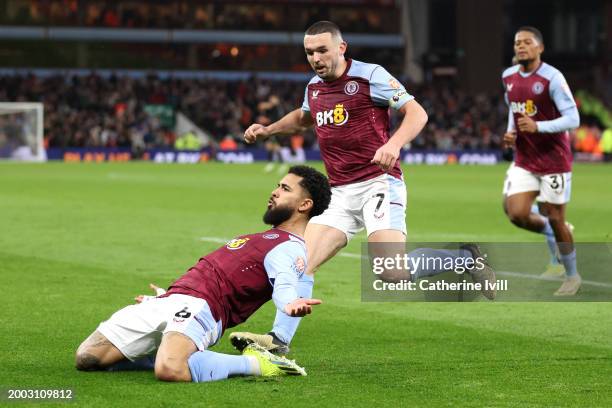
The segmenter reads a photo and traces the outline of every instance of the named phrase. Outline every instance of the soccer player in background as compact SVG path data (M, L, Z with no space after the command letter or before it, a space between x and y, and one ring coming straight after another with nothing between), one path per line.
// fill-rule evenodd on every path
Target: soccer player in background
M302 106L269 125L253 124L245 131L244 140L250 143L273 136L295 134L310 126L315 127L321 154L332 188L332 198L329 208L321 215L311 219L306 229L305 238L308 251L308 269L299 282L299 295L309 299L312 295L315 273L320 266L335 255L358 232L365 228L370 243L383 242L396 244L403 249L406 238L406 189L399 163L401 148L415 138L427 122L427 114L421 106L392 75L381 66L345 58L347 46L337 25L328 21L319 21L307 29L304 38L304 47L307 59L316 74L307 85ZM255 342L276 353L285 354L301 320L278 312L271 332L263 335L248 333L231 333L230 340L239 349L249 342ZM402 122L393 135L389 135L389 107L404 114Z
M271 194L263 220L274 227L264 232L241 236L230 241L224 246L205 256L169 287L165 294L121 309L104 322L81 344L76 353L76 367L80 370L114 370L144 368L154 368L155 375L159 380L201 382L219 380L238 375L305 375L305 371L294 362L274 355L257 345L252 345L244 349L241 356L229 355L208 351L209 347L217 343L225 330L243 322L268 300L273 300L279 312L292 316L303 316L311 312L312 305L320 304L320 300L298 297L297 283L306 270L306 248L302 237L309 219L322 213L327 208L331 198L330 187L326 177L315 169L305 166L294 166Z
M560 71L540 60L544 47L542 34L535 27L520 27L515 35L514 50L518 63L503 72L502 78L509 109L508 126L504 138L504 145L515 149L515 158L507 172L504 188L504 209L511 222L521 228L545 235L554 260L558 248L560 260L565 270L565 279L555 296L570 296L576 294L582 282L576 267L576 256L571 229L565 218L566 205L570 201L572 156L568 131L579 126L579 116L575 101L564 77ZM533 205L537 197L546 217L538 212L538 206Z

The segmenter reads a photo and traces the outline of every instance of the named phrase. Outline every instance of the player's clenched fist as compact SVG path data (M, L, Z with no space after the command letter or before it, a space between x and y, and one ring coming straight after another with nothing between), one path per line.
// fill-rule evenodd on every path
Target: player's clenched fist
M518 119L517 124L519 130L523 132L532 133L536 133L538 130L536 122L527 115L523 113Z
M385 172L392 168L395 164L399 157L400 153L400 149L390 145L387 143L379 148L376 152L371 162L378 165Z
M244 132L244 138L245 142L251 144L255 142L259 138L264 138L268 136L268 133L264 125L258 124L253 124Z
M285 313L290 316L295 317L302 317L312 312L312 306L317 305L322 303L322 301L318 299L311 299L299 298L285 306Z
M516 133L517 132L513 131L512 132L508 132L504 134L503 139L503 147L506 148L513 148L515 144L516 138Z

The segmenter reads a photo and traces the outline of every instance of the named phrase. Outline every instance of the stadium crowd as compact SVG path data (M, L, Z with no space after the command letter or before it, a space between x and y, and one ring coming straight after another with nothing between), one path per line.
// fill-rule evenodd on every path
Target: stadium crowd
M118 146L157 147L172 147L175 140L173 129L163 124L159 119L146 113L146 105L168 105L184 114L218 141L228 136L240 141L245 128L252 122L270 123L302 103L304 85L302 82L282 81L271 81L254 78L244 81L230 81L203 79L160 79L154 76L141 79L112 76L108 78L92 74L88 76L65 78L61 76L37 77L33 75L0 76L0 101L39 101L45 103L45 134L48 147L109 147ZM415 88L413 92L431 116L427 128L415 143L415 147L443 149L475 149L498 148L505 128L507 109L500 95L467 95L448 86L436 87L428 85ZM308 148L316 143L314 134L305 134L305 144Z
M161 79L153 75L138 79L125 76L105 77L92 73L87 76L50 76L20 75L0 76L0 101L43 102L45 106L45 142L47 147L130 147L134 149L174 147L177 139L173 126L158 117L147 113L147 105L164 105L174 112L181 112L218 142L232 139L240 146L244 131L253 121L266 124L276 120L302 103L304 83L292 81L271 81L254 77L244 81L228 81L216 79ZM452 82L438 82L434 85L406 86L428 112L429 121L423 132L412 144L412 148L447 150L499 149L507 121L507 108L501 93L492 95L469 95L457 89ZM602 133L592 122L586 121L584 125L574 133L578 135L574 146L579 150L588 151L594 149ZM316 138L311 130L304 134L304 147L316 147ZM398 118L393 116L392 127L396 126Z
M392 22L397 15L393 0L379 1L372 7L336 7L332 9L315 5L284 2L262 3L255 7L248 3L232 2L194 1L154 2L87 0L8 0L6 11L0 19L2 23L30 25L50 25L137 28L229 29L270 30L285 30L298 31L304 29L314 21L332 19L356 32L391 33L398 31L398 26Z

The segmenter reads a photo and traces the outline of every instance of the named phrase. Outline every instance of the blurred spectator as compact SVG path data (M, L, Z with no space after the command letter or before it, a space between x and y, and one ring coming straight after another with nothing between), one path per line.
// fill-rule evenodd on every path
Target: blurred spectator
M601 139L599 148L603 153L605 162L612 162L612 128L607 128L603 133Z
M5 0L8 12L0 17L0 23L15 25L23 24L46 25L85 26L140 28L180 28L203 29L262 30L302 31L312 22L322 19L331 19L349 31L375 33L399 33L399 13L395 7L362 7L338 6L322 13L319 7L311 4L273 1L254 4L208 0L192 1L182 0L170 2L139 2L132 0L113 1L109 0Z
M415 88L407 86L426 110L429 116L428 124L413 143L414 148L448 150L463 149L472 150L493 149L500 148L501 140L507 124L507 107L501 96L480 94L473 96L460 91L450 82L441 81L434 84L430 84Z
M600 141L602 134L600 128L599 128L595 119L588 116L582 120L580 127L571 132L572 144L574 151L596 154L602 153L600 146Z
M253 120L268 125L301 104L305 84L300 82L263 80L255 77L242 81L228 81L208 79L160 79L153 75L141 79L113 76L106 78L93 73L87 76L77 76L66 78L62 76L38 77L33 75L0 77L0 99L11 101L39 101L45 104L45 136L48 147L109 147L126 146L138 150L157 147L183 146L186 141L173 135L171 126L161 117L148 115L151 105L164 107L172 112L180 111L198 126L213 136L217 143L223 140L241 141L244 130ZM428 112L430 122L412 144L413 148L448 150L464 149L473 150L499 148L501 139L506 127L507 107L500 95L468 95L456 88L453 83L440 81L434 85L406 86ZM304 134L301 142L305 148L316 148L316 138L310 129ZM398 126L399 118L392 112L391 128Z
M185 150L198 151L201 149L202 145L199 139L196 134L193 130L182 135L177 138L174 144L174 148L177 150Z
M228 136L224 137L219 144L219 149L222 150L235 150L238 148L238 144L236 142L232 137L228 135Z

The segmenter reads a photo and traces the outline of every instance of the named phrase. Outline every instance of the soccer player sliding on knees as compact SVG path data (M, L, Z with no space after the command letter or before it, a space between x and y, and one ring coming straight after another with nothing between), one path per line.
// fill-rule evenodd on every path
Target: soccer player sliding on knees
M151 284L158 296L137 296L137 305L130 305L118 311L100 325L79 347L76 353L76 368L83 371L104 370L115 371L127 369L154 369L156 378L165 381L183 381L204 382L224 379L233 376L249 376L307 375L305 370L293 361L275 355L255 344L243 348L242 355L231 355L214 352L208 349L219 341L224 331L243 322L271 298L278 311L289 318L304 317L312 312L312 307L321 303L318 299L299 297L298 283L307 269L306 247L302 237L309 219L322 213L329 205L331 193L327 178L315 169L305 166L293 166L273 191L267 205L263 220L274 227L264 232L239 236L220 248L204 256L165 291Z

